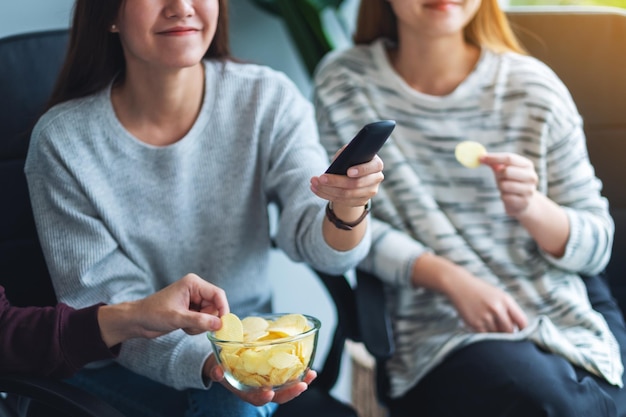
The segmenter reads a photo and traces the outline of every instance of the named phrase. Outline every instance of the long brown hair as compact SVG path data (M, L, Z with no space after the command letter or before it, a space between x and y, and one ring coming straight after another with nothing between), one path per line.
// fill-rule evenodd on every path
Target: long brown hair
M48 109L57 104L73 99L87 96L103 89L119 74L123 75L125 68L125 58L119 36L110 31L111 26L115 21L121 8L126 0L76 0L73 12L73 22L70 31L69 49L47 107ZM216 31L212 42L204 57L227 60L231 58L228 34L228 0L218 0L219 6L219 14Z
M498 4L498 0L482 0L476 14L464 29L464 35L467 42L498 52L514 52L527 54L514 34L504 13ZM360 3L354 40L355 44L368 44L379 38L386 38L397 42L397 19L390 4L387 0L364 0Z

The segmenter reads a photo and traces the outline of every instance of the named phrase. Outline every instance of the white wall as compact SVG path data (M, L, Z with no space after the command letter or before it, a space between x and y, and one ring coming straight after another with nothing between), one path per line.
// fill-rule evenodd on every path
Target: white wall
M231 0L230 5L231 31L231 44L234 55L241 59L268 65L284 72L296 83L303 93L308 96L310 89L309 78L291 42L281 21L252 5L249 0ZM319 354L316 364L321 365L321 360L326 354L332 330L336 321L332 304L324 289L305 266L292 263L281 253L276 253L272 260L272 276L276 290L275 306L277 311L300 312L317 316L323 323L320 335ZM0 37L32 31L68 27L73 0L24 0L14 1L2 0L2 12L0 12ZM345 361L346 365L334 392L338 397L347 401L349 397L349 364Z
M2 0L2 11L0 14L0 37L36 30L53 29L67 27L69 23L71 6L74 0L22 0L16 1Z

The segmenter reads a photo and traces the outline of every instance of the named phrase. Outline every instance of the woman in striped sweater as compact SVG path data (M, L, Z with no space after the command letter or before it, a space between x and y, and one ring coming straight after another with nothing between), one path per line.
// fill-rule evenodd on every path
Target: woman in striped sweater
M379 119L395 119L398 126L379 154L385 162L385 181L374 200L373 246L360 268L378 276L385 284L397 350L387 365L392 410L419 410L419 416L563 416L626 416L626 396L623 390L624 325L620 313L599 275L609 260L614 228L604 196L588 157L580 116L566 87L547 66L525 54L512 33L497 0L370 0L361 2L354 47L333 53L320 64L315 77L315 102L320 135L330 153L348 141L363 123ZM474 170L455 161L455 145L464 140L480 142L487 150Z

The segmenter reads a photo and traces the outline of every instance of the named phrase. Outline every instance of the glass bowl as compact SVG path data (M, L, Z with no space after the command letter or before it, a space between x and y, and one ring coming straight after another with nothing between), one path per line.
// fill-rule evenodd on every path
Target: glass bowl
M217 361L224 371L226 380L235 388L242 391L246 391L264 388L279 390L301 381L312 366L315 355L321 323L317 318L303 314L281 313L283 314L255 314L240 320L254 322L255 334L246 336L244 341L223 340L218 338L214 331L206 334L210 341ZM303 329L296 331L290 327L294 319L305 320L306 324ZM265 330L256 326L263 323L260 319L266 320L268 326Z

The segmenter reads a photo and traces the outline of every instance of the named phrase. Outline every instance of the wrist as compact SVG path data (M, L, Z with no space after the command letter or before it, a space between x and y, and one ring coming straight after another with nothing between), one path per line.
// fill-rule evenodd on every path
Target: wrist
M349 231L360 224L367 216L371 207L371 200L368 200L364 206L355 208L351 207L347 209L339 209L336 211L332 201L328 201L326 208L326 218L337 228L343 230ZM357 215L353 214L356 210Z
M98 311L98 320L101 336L104 342L109 348L137 336L134 330L134 326L129 318L132 318L131 303L121 303L119 304L102 306Z

